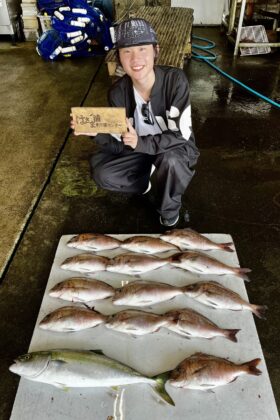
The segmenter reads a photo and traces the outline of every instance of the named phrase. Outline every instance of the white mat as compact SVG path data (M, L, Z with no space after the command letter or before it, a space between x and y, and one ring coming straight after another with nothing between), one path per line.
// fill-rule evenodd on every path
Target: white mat
M261 376L245 376L228 385L216 388L214 392L175 389L170 386L166 388L175 402L175 408L160 402L151 388L145 384L128 386L117 391L103 388L86 389L80 388L64 391L48 385L21 379L17 393L11 417L12 420L68 420L72 419L79 420L162 420L166 419L179 420L187 419L194 420L241 420L275 420L279 418L267 370L252 314L248 311L238 312L215 310L184 296L179 296L171 301L157 305L148 310L159 314L177 308L190 307L202 313L223 328L242 328L238 335L238 344L219 337L212 340L198 339L185 339L164 329L159 332L139 338L133 338L107 329L102 325L95 328L75 333L57 333L40 330L38 324L46 314L55 309L70 303L49 297L47 293L56 283L79 274L58 268L65 258L84 252L67 248L66 243L73 235L61 236L30 345L29 351L59 348L84 349L102 349L106 355L126 364L147 375L154 375L175 368L178 363L193 353L200 351L229 359L239 364L258 357L263 359L259 367L263 372ZM164 282L176 285L186 285L206 278L182 270L165 267L140 276L141 278ZM207 276L207 279L215 280L237 292L244 298L248 299L244 283L240 278L229 276ZM91 277L106 281L117 288L134 278L107 272L100 272ZM211 251L210 255L230 265L239 265L236 252ZM125 308L121 307L116 308L108 301L95 303L95 309L109 315ZM210 234L205 236L218 242L231 242L231 236L224 234ZM118 250L99 253L110 257L123 252ZM121 240L133 235L111 235ZM260 296L259 301L254 303L265 304ZM254 282L254 272L250 276Z

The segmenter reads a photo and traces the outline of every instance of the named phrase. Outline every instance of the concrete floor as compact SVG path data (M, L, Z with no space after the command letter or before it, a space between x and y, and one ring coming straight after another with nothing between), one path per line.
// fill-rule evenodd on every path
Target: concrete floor
M0 114L5 116L1 122L0 206L1 216L0 271L3 275L0 291L0 420L9 419L19 379L8 371L8 367L16 356L27 351L60 235L87 231L105 233L155 233L161 230L156 215L148 204L120 194L114 194L98 189L90 179L87 159L94 150L94 143L85 137L74 137L68 130L70 106L98 106L106 104L106 91L111 82L101 59L80 59L46 64L35 52L31 43L11 48L0 43L0 76L5 82L0 85ZM232 234L236 245L241 265L252 268L251 281L247 286L250 301L268 305L267 321L255 319L278 406L280 406L279 367L279 305L280 289L278 284L280 269L279 247L280 167L279 110L234 86L205 64L192 61L185 64L185 70L190 82L194 131L201 154L196 175L183 200L182 216L187 207L191 216L191 227L201 232ZM217 43L218 66L273 99L280 101L280 52L265 56L233 59L231 49L217 28L195 28L194 33L211 39ZM185 227L182 217L179 227Z

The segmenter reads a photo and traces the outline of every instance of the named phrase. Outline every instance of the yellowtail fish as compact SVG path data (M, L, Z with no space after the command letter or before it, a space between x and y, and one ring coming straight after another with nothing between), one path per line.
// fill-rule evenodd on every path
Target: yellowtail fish
M149 377L145 376L133 369L115 360L105 356L99 351L92 351L60 349L41 351L26 354L17 358L14 363L9 367L10 371L30 380L49 384L62 389L85 387L112 387L142 383L150 385L160 398L171 405L175 405L173 401L165 389L165 383L169 376L169 372L153 377Z

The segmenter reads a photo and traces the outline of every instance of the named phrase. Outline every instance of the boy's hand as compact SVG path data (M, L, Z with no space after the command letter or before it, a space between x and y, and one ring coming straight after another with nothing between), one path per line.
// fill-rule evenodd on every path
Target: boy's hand
M93 137L97 135L99 133L88 133L84 134L86 133L80 134L82 133L76 133L75 130L75 124L73 120L73 116L74 115L70 114L70 127L74 132L73 134L76 136L82 135L86 135L91 136Z
M131 124L128 118L126 118L126 120L128 131L124 133L122 133L123 143L128 146L129 146L133 149L135 149L137 145L138 141L138 136L136 131Z

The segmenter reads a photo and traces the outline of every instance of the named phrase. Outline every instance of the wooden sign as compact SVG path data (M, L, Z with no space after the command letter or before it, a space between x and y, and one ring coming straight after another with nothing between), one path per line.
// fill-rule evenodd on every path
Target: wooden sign
M126 115L125 108L101 107L75 107L71 108L73 123L74 121L74 130L75 134L81 134L88 135L98 133L122 133L127 131L126 119Z

